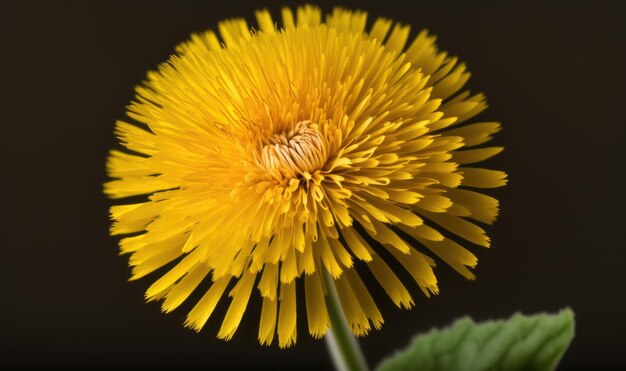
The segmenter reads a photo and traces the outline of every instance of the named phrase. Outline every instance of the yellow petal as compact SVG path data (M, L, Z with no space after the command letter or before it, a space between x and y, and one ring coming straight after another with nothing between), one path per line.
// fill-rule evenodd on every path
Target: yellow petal
M449 74L444 78L439 81L434 87L432 92L432 96L437 98L446 99L458 91L466 83L470 76L469 72L465 72L465 64L460 64L462 65L457 66L453 72Z
M222 277L214 282L210 288L206 293L194 307L187 316L185 323L185 326L192 328L196 331L200 331L212 313L219 300L222 296L231 278L229 277Z
M380 329L384 321L382 316L373 299L362 280L360 278L355 269L349 269L343 274L348 280L353 291L362 309L367 317L372 323L376 329Z
M336 256L344 267L348 268L352 267L353 263L351 255L347 251L342 243L338 239L334 238L330 238L328 241L334 256Z
M414 238L421 238L430 240L435 241L440 241L444 239L444 237L441 233L434 229L426 225L422 225L414 227L400 225L397 227L410 236Z
M477 264L477 259L473 254L450 239L445 239L442 241L437 242L418 238L421 243L432 251L458 272L468 279L472 280L476 278L473 273L467 269L468 266L474 268Z
M218 334L218 338L229 340L231 339L238 327L249 300L250 296L256 277L256 273L245 272L239 280L232 293L233 299L230 305Z
M425 216L455 234L469 241L484 247L490 247L490 240L483 229L464 219L456 216L444 213L437 213L425 212Z
M432 269L435 264L432 259L412 248L407 254L403 254L394 249L388 249L392 254L404 267L411 275L427 297L432 293L436 294L439 292L437 284L437 280Z
M115 221L111 228L111 235L127 234L141 231L158 216L162 208L160 204L153 202L146 202L146 203L112 206L110 210L111 218Z
M370 329L369 321L360 305L358 300L347 278L343 275L334 281L344 314L351 327L353 333L358 336L362 336L368 333Z
M262 297L268 298L272 301L276 299L276 294L278 286L278 264L265 264L261 278L257 286L260 292Z
M325 299L325 295L320 275L323 273L318 270L313 273L313 274L305 276L305 290L306 308L309 331L312 336L316 338L320 338L324 336L330 324L330 321L326 307Z
M434 43L437 37L428 35L428 31L424 30L420 32L406 52L409 61L415 65L420 66L426 75L432 75L442 64L446 57L445 53L437 53L437 48Z
M451 161L461 164L474 163L483 161L491 157L496 155L501 152L505 148L501 147L491 147L487 148L483 148L470 150L458 151L453 152Z
M177 187L177 184L165 181L157 177L147 176L148 177L136 178L128 178L110 181L104 184L104 192L110 197L114 199L153 193L160 191Z
M241 19L231 19L229 20L220 22L218 25L218 28L224 42L228 47L232 47L238 43L242 40L247 40L251 37L245 20Z
M491 136L501 130L501 124L497 122L485 122L483 123L476 123L453 129L445 132L445 135L456 136L462 137L466 147L476 146L486 142L493 138Z
M190 253L184 258L173 268L149 287L146 292L146 297L150 298L156 295L165 289L173 284L190 271L192 267L196 265L199 261L199 257L197 253Z
M286 7L283 7L281 13L282 13L283 29L287 29L295 27L295 24L293 14L290 8Z
M295 343L297 334L296 329L296 289L295 280L287 284L281 284L280 295L280 305L278 323L278 330L279 346L282 348L289 347Z
M438 213L442 213L449 209L452 204L451 200L447 197L435 195L425 195L419 202L414 205L415 207L420 209Z
M116 124L115 132L121 143L123 145L130 150L147 155L152 155L156 153L156 136L134 125L121 121L117 121Z
M487 108L484 95L482 94L476 94L468 98L469 93L465 92L456 96L454 99L450 100L445 104L441 108L447 117L457 117L457 121L455 121L455 125L463 122L470 118L474 117Z
M384 18L377 18L374 23L369 33L372 39L377 39L382 44L393 23L392 21Z
M371 236L376 240L382 244L392 247L404 253L408 253L410 250L410 246L401 238L393 231L384 224L379 222L375 222L374 224L377 233Z
M310 5L306 5L297 8L297 22L298 26L307 26L311 27L319 25L321 22L321 12L319 8Z
M271 15L269 11L265 10L256 11L255 14L259 27L262 32L270 34L275 32L275 25L272 19Z
M107 162L107 171L109 176L113 178L134 177L138 178L154 174L154 171L150 170L147 159L139 156L127 154L116 150L111 150Z
M209 272L209 267L205 264L200 263L190 270L172 289L168 293L165 300L162 305L162 311L166 313L173 311L175 309L186 300L193 291L197 288L200 283L206 276Z
M392 270L388 266L374 251L369 251L372 256L372 261L368 263L368 267L397 307L403 307L407 309L413 306L413 300L408 292L402 283Z
M400 24L396 24L393 29L391 34L385 43L385 50L388 50L392 52L401 53L405 45L409 35L410 30L410 26L401 26Z
M299 273L296 258L296 251L294 246L292 245L289 249L283 261L281 266L280 277L280 283L286 283L290 282L296 278Z
M502 186L507 183L507 174L501 171L489 170L487 169L463 167L465 168L459 168L459 172L463 174L463 179L461 185L470 187L483 188L493 188Z
M137 256L143 249L135 253L131 258L130 265L134 265L132 272L131 280L136 280L150 273L172 261L180 257L182 253L175 239L166 241L161 244L153 244L154 247L161 247L161 249L156 250L157 252L144 259L133 261L133 257Z
M321 256L322 263L335 279L339 277L343 271L333 254L332 250L329 243L327 239L321 237L317 243L316 250L319 250L319 256Z
M371 256L367 250L367 244L359 234L354 232L353 228L346 228L341 230L342 235L345 240L347 245L356 257L361 260L368 261L372 260Z
M264 296L263 300L260 324L259 329L259 333L258 338L261 345L270 345L273 340L276 326L277 310L277 300L272 300Z

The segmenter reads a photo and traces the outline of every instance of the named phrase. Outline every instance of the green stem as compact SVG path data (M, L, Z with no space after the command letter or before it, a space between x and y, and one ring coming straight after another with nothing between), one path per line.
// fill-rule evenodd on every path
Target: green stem
M354 336L344 314L335 285L334 280L325 269L323 275L327 291L326 300L326 305L328 309L331 325L325 336L327 344L336 368L339 371L369 371L366 360L357 340Z

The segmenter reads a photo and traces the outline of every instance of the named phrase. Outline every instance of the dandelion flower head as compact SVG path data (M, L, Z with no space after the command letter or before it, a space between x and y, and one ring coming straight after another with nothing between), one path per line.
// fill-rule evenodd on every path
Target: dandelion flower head
M477 222L491 224L498 214L498 201L476 190L505 185L506 173L472 166L502 151L500 147L475 147L488 141L501 125L495 122L465 123L487 107L484 96L462 89L470 75L463 63L437 48L434 37L424 31L409 41L410 28L379 17L366 29L366 12L337 9L324 17L318 8L306 5L295 12L284 8L279 23L266 11L255 12L258 25L252 30L242 18L219 22L219 35L208 30L179 45L173 55L136 88L136 98L128 107L129 120L117 122L116 133L125 150L111 150L107 165L110 180L104 190L111 198L123 200L111 209L113 235L127 235L120 240L121 253L129 253L133 279L141 278L166 265L170 268L146 290L147 300L162 300L162 311L169 312L180 306L203 283L209 282L188 314L185 325L200 331L221 300L229 305L217 337L229 340L237 329L252 294L262 297L258 338L262 344L271 344L276 334L281 348L296 343L296 305L305 305L308 330L313 337L323 337L330 323L325 301L325 274L333 278L346 318L357 336L382 326L383 317L359 272L369 270L396 306L410 308L415 301L392 267L404 267L426 296L439 293L433 269L438 258L471 280L478 259L459 243L464 240L487 248L491 242ZM304 290L304 303L298 303L295 289Z

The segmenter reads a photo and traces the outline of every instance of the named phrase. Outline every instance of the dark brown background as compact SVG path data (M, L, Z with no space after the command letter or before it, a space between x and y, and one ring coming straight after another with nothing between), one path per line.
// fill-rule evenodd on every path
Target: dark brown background
M299 322L297 346L287 350L257 345L256 334L260 309L255 299L233 341L226 343L216 339L219 313L199 335L181 326L188 306L170 315L161 315L157 303L144 304L143 293L151 279L128 283L127 257L117 256L116 240L108 237L107 201L101 192L106 152L114 146L113 123L124 115L124 106L133 98L133 86L173 51L174 46L193 32L215 27L219 19L236 16L251 18L257 3L231 0L219 5L206 1L99 1L0 1L0 218L0 366L175 366L294 369L331 367L324 342L309 338L304 320ZM446 324L465 313L479 319L508 316L518 309L528 313L571 306L577 314L577 337L562 364L563 368L623 366L626 328L624 289L625 244L616 237L623 236L624 207L622 195L617 194L618 154L623 153L625 78L624 12L614 2L556 2L549 3L466 1L447 2L425 1L403 2L386 0L367 3L340 2L416 26L413 32L425 27L439 36L439 45L467 62L473 73L469 88L486 92L491 106L480 118L503 121L504 129L494 142L507 150L486 165L510 172L510 186L491 193L502 199L502 218L488 230L494 241L492 250L473 248L480 258L477 282L467 282L442 264L437 268L442 295L428 300L416 293L416 308L410 311L395 309L383 295L377 295L386 323L382 331L375 331L361 342L372 365L393 349L406 344L415 332ZM281 5L267 4L276 15Z

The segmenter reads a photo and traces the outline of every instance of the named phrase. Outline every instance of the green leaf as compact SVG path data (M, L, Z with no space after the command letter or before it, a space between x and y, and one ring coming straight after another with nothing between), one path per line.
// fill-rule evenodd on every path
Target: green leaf
M442 330L433 330L429 333L416 337L408 348L399 352L384 360L375 371L449 371L460 370L467 371L500 370L510 371L525 370L554 370L574 337L574 313L569 309L565 309L556 314L541 314L529 316L515 314L510 319L501 321L490 321L478 324L469 318L458 319L450 328Z

